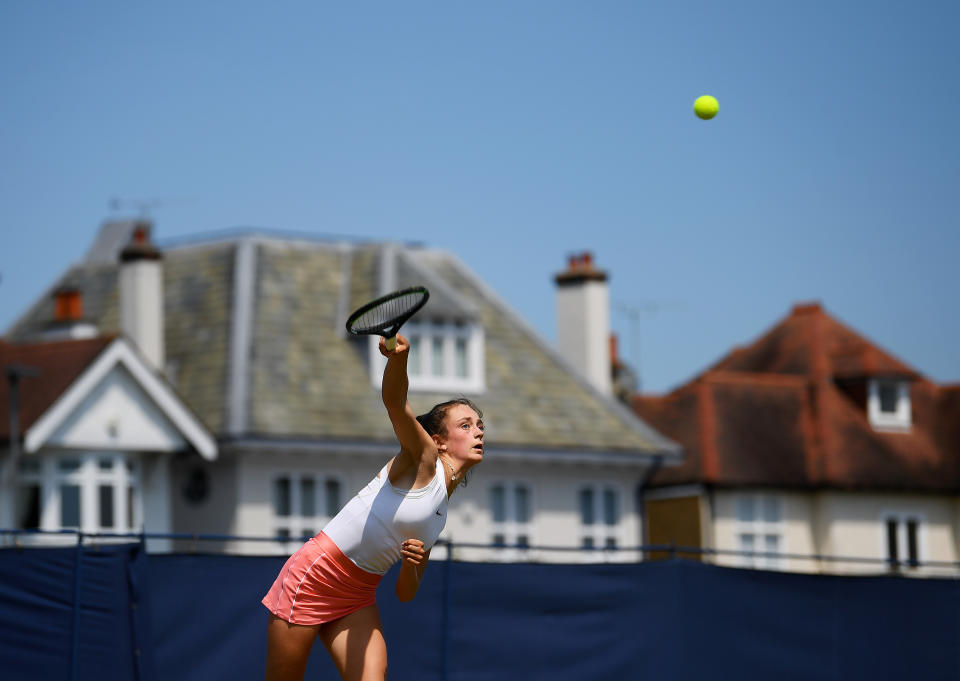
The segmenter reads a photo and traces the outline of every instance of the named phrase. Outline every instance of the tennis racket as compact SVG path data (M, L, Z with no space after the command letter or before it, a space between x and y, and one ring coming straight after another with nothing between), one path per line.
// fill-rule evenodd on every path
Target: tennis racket
M393 350L396 345L396 335L401 326L426 304L430 292L424 287L418 286L395 291L370 302L359 308L350 315L346 323L346 328L349 333L355 335L380 335L386 338L386 349Z

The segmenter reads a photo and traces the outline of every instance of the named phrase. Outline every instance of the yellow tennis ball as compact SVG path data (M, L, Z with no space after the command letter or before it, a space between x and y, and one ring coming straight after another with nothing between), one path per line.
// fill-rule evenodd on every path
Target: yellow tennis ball
M694 107L695 114L700 118L706 120L713 118L718 113L719 107L717 99L709 95L702 95L695 100Z

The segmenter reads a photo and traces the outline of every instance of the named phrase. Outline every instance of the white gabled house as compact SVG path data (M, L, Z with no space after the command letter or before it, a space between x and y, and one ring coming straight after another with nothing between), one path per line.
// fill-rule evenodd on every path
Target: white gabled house
M51 530L74 529L87 533L124 533L135 532L168 533L173 530L170 480L173 458L180 452L211 462L217 455L217 441L163 379L159 377L124 337L56 340L25 344L0 344L0 361L4 366L30 370L17 381L13 401L9 372L6 384L0 390L0 402L8 415L16 404L14 416L24 435L19 446L8 447L0 488L0 527ZM165 547L166 542L151 542L152 549ZM9 423L2 434L10 442Z
M97 334L126 333L156 369L155 382L184 401L182 411L148 391L159 424L142 430L180 439L167 447L163 475L156 475L172 532L286 538L290 541L237 540L225 549L250 553L287 552L303 537L315 533L397 450L378 392L383 363L372 338L347 337L343 324L350 310L386 291L422 283L432 291L429 303L402 331L412 341L410 401L418 413L451 396L467 395L483 408L488 427L485 460L454 498L443 538L462 544L495 544L497 551L463 548L457 554L467 558L576 560L570 548L630 548L643 542L638 488L654 464L679 462L680 448L653 430L613 397L609 377L597 374L587 356L601 346L609 368L609 326L586 322L598 300L605 299L605 277L582 259L557 277L559 312L568 328L592 327L594 334L556 352L452 253L398 244L313 240L258 233L239 233L171 245L160 252L149 242L149 224L131 222L106 224L85 259L68 270L51 291L71 291L83 300L87 323ZM37 343L58 309L53 296L47 296L32 306L7 334L11 343ZM590 559L636 559L634 552L597 550ZM140 500L142 519L153 498L144 492ZM134 422L139 407L130 402L130 425ZM539 545L565 550L531 550Z

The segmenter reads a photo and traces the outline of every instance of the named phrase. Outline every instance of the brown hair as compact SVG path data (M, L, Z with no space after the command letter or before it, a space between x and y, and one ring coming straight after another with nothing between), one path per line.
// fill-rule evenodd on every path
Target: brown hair
M482 411L470 400L464 397L460 397L436 405L427 413L416 417L417 420L430 436L437 435L446 436L445 418L450 408L457 405L464 405L469 407L476 412L479 418L483 418Z

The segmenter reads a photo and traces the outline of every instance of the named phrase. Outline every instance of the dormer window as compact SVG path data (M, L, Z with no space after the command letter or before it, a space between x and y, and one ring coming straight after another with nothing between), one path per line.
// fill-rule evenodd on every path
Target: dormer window
M910 429L911 423L911 410L909 382L901 379L874 379L869 382L867 405L869 421L876 430L901 431L906 431Z
M481 393L485 388L484 335L482 326L472 321L434 319L422 321L410 321L399 332L410 341L411 347L407 367L410 389L416 391L453 391L465 393ZM378 386L385 362L384 358L377 353L380 371L374 378L374 383Z

